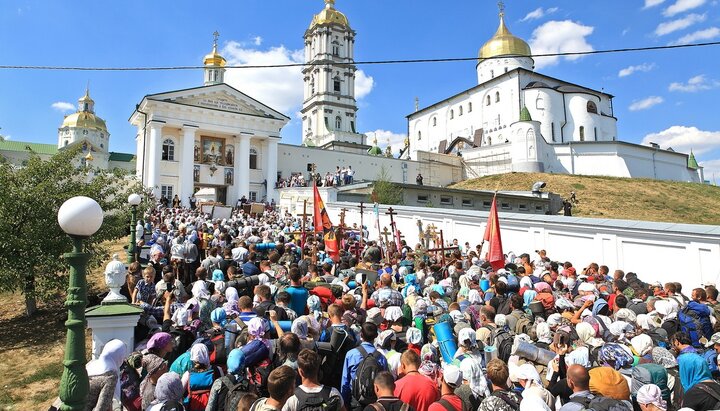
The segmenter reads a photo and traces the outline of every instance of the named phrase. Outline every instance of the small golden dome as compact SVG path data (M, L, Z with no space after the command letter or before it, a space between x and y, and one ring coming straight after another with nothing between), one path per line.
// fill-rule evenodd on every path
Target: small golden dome
M213 49L210 53L205 56L203 61L205 66L225 67L226 63L225 58L220 55L217 51L217 41L219 34L217 31L213 33L214 37Z
M504 14L501 10L500 17L500 24L494 36L483 45L480 50L478 56L480 60L501 56L531 56L531 50L527 42L518 37L514 36L508 29L504 20Z
M74 127L98 130L107 132L106 124L104 120L92 113L80 111L66 116L62 124L61 128L70 127Z
M345 15L334 8L335 0L325 0L325 8L321 12L314 16L312 21L310 25L310 30L317 25L330 24L338 24L343 26L349 29L350 27L348 19Z

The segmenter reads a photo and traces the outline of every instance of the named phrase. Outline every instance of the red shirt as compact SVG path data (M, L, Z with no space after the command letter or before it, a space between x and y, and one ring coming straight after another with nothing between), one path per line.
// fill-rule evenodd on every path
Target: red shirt
M408 374L396 381L395 396L411 406L417 411L428 411L430 407L439 397L439 393L438 388L432 380L416 371Z
M457 395L452 394L448 395L445 395L441 397L450 403L450 404L455 410L460 411L462 410L462 400ZM430 407L428 411L448 411L443 405L438 402L434 402Z

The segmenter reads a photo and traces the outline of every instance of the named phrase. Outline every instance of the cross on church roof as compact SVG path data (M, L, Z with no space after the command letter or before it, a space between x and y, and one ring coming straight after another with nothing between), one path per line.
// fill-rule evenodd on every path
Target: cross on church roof
M500 16L504 16L504 14L505 6L503 1L499 1L498 3L499 13L500 11Z
M218 31L216 31L213 33L214 41L214 46L217 46L217 42L220 35Z

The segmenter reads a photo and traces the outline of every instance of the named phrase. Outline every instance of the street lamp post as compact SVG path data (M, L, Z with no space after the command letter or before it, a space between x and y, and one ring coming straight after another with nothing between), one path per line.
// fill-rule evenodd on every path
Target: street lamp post
M130 264L135 261L136 253L136 231L137 207L141 202L142 198L137 194L133 193L128 196L128 202L131 207L130 237L130 241L128 247L127 259L127 263Z
M65 233L69 235L73 243L73 251L63 255L70 265L69 284L65 305L68 310L68 318L65 323L67 330L66 345L63 364L64 368L60 383L59 396L63 403L61 411L85 410L89 388L89 382L86 369L85 334L86 321L85 312L87 301L86 264L92 255L83 251L83 240L94 234L101 227L103 220L103 211L96 201L88 197L78 196L67 200L60 208L58 212L58 222Z

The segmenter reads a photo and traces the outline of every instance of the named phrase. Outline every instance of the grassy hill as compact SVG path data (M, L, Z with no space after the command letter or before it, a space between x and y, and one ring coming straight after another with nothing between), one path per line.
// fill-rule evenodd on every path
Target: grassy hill
M569 198L570 192L574 191L579 202L573 208L573 215L590 217L717 225L720 224L720 187L698 184L642 179L534 173L511 173L466 180L451 187L455 188L483 190L516 190L529 191L535 181L543 181L547 183L546 190L560 195L564 198Z

